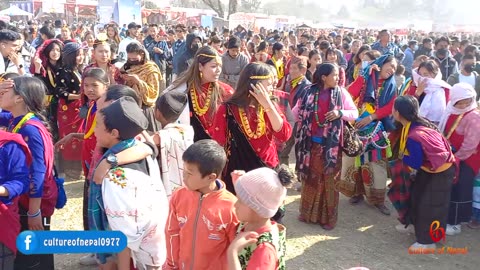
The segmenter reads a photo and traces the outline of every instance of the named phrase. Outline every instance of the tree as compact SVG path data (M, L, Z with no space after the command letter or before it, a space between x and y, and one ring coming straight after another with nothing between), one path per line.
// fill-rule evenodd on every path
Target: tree
M224 18L225 16L225 9L224 5L221 0L202 0L203 4L204 3L213 10L220 16L218 17ZM236 13L238 9L238 0L229 0L228 3L228 15L227 19L232 14Z
M240 10L246 12L258 12L258 11L260 8L261 4L261 0L241 0L241 6Z
M351 18L350 17L351 15L349 10L348 9L345 5L342 5L340 9L337 14L340 18L345 19Z

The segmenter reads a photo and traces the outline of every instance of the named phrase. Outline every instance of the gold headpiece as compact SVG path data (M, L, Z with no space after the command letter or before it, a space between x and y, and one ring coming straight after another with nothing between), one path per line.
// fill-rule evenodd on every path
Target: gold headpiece
M94 42L94 45L99 45L107 43L108 39L108 36L104 33L99 33L96 38Z
M266 75L262 76L250 76L249 78L253 80L262 80L269 79L273 77L272 75Z
M197 57L204 56L202 57L215 58L218 56L216 55L201 54L198 54Z

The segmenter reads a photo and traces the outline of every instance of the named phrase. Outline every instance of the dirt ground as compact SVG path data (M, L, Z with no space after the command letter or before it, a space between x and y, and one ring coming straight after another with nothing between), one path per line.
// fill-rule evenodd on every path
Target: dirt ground
M412 255L408 253L408 248L415 240L413 234L402 234L397 232L394 227L397 223L396 214L391 204L387 205L392 211L392 216L384 216L373 208L364 203L354 206L349 205L346 197L340 196L338 225L333 231L325 231L319 226L302 223L297 220L300 194L293 190L289 190L287 202L287 213L284 220L287 228L287 269L304 270L338 270L359 266L367 267L372 270L390 270L421 269L449 270L458 269L479 269L480 261L480 231L474 231L463 225L461 234L456 236L448 237L445 246L459 248L468 247L468 255ZM82 197L83 181L71 181L66 183L67 194L69 199L65 208L56 212L52 220L53 230L82 230ZM97 267L83 267L77 261L84 254L63 254L55 256L56 264L56 269L80 270L95 269Z

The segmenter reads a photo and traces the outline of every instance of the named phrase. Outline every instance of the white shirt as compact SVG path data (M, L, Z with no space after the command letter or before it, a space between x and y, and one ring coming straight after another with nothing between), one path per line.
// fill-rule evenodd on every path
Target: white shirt
M474 89L476 84L475 75L473 73L469 76L466 76L460 73L459 74L459 83L466 83L470 84Z
M129 168L129 164L124 167L118 167L111 169L103 180L102 187L102 193L105 211L108 221L110 229L120 231L126 235L127 239L127 245L130 249L133 260L137 269L145 269L145 265L162 267L166 259L166 247L165 228L168 216L169 208L168 200L161 179L158 164L150 156L146 159L149 175L142 171Z
M127 54L126 49L129 44L136 41L137 42L139 42L130 37L126 37L126 38L122 40L119 44L118 51L118 56L119 62L123 62L123 63L127 61Z
M160 155L162 179L166 190L167 196L171 195L173 190L183 185L183 162L182 158L183 154L189 146L193 144L194 134L193 127L189 125L175 124L169 124L159 131L158 132L160 139Z

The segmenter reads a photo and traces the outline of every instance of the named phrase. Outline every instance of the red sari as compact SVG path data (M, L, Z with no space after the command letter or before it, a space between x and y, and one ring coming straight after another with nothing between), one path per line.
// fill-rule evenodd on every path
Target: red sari
M57 114L58 120L57 122L59 131L59 140L71 133L81 133L82 131L84 121L80 116L80 109L82 105L82 99L72 100L68 100L68 96L71 94L81 94L81 79L79 75L70 70L62 68L57 73L55 78L56 82L55 94L59 100L58 110ZM74 138L69 144L65 144L61 152L63 159L69 161L80 161L82 156L81 154L82 148L82 141Z

